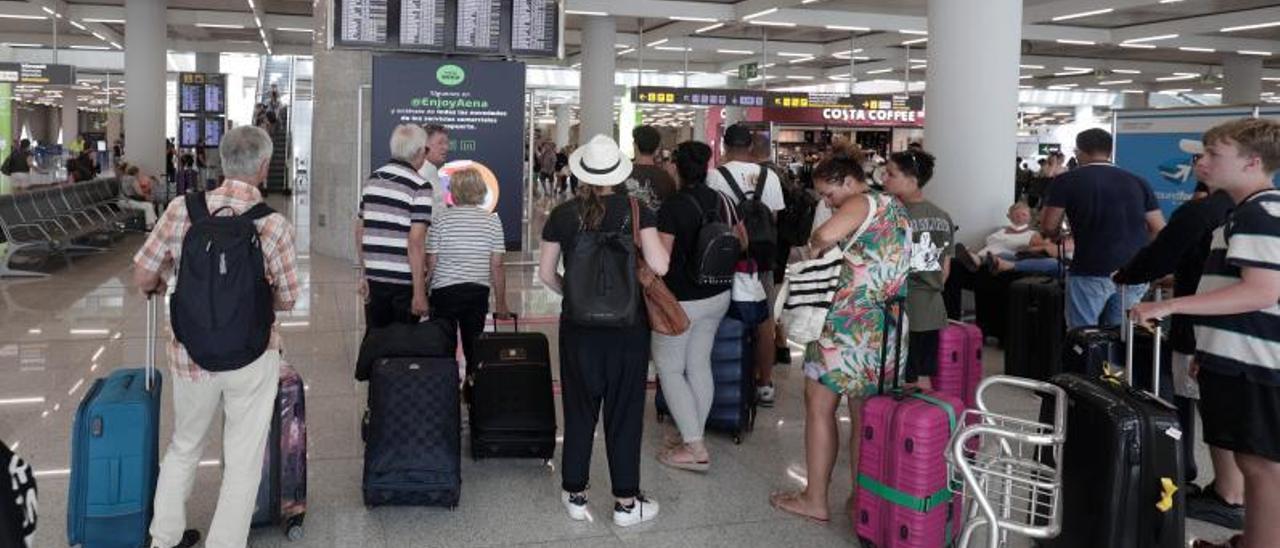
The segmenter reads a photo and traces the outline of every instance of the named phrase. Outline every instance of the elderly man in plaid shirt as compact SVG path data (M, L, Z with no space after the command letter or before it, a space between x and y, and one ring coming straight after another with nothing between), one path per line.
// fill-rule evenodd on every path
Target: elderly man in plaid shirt
M175 424L172 439L163 460L155 495L153 520L150 529L152 547L192 546L200 540L199 532L186 529L185 505L204 446L206 434L222 403L224 422L223 448L225 470L218 502L205 547L241 547L246 544L276 395L282 347L280 335L273 326L268 349L261 357L240 369L218 373L203 370L176 339L171 337L166 350L174 382ZM258 187L266 177L272 152L270 137L260 128L245 126L228 131L219 147L226 182L206 194L209 212L217 212L226 206L239 215L263 200ZM183 238L190 224L184 196L173 200L135 257L134 281L144 293L160 292L175 284ZM276 311L292 310L299 294L293 226L282 214L274 213L256 221L269 282L273 288Z

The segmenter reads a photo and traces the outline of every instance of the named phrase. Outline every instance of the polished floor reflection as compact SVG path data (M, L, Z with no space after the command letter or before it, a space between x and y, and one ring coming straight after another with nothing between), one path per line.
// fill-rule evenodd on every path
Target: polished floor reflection
M768 495L774 490L800 488L804 480L802 376L795 366L777 370L778 406L761 410L755 429L740 446L723 436L710 436L713 467L706 475L666 469L654 460L663 433L650 408L647 413L642 487L663 504L656 521L624 530L613 526L602 440L597 442L591 522L571 522L558 500L558 463L512 460L464 461L462 503L455 511L413 508L365 509L359 492L363 450L358 431L365 388L351 378L362 322L354 272L349 262L309 254L305 195L272 203L298 220L302 294L296 310L279 318L286 338L286 359L305 377L308 409L310 491L305 540L291 543L275 528L254 531L249 546L361 547L534 545L561 546L855 546L849 517L839 510L851 491L847 455L842 452L831 496L832 524L822 526L791 518L769 508ZM131 254L142 242L135 234L107 254L76 258L69 266L55 266L51 279L0 283L0 436L36 467L41 497L37 547L65 546L64 520L68 477L69 435L74 411L90 381L116 367L141 365L144 355L145 300L128 286ZM527 319L521 324L555 338L558 298L538 284L529 253L510 255L510 305ZM215 435L205 454L188 513L192 527L205 528L211 516L219 482L220 445ZM172 424L171 391L166 386L162 423L162 448ZM1217 539L1223 532L1198 522L1188 522L1192 532ZM986 352L988 371L999 371L1003 359L999 351ZM1199 448L1202 478L1209 473L1207 453ZM534 209L535 226L550 204L539 202ZM1029 411L1032 401L1009 401L1008 406Z

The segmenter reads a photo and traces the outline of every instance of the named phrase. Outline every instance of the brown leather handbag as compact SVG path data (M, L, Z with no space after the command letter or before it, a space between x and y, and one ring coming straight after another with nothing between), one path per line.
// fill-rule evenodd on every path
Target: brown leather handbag
M690 321L685 311L663 280L652 271L644 260L638 225L640 221L638 201L634 198L630 198L633 238L637 253L637 277L643 293L650 327L653 331L664 335L673 336L682 334L690 328Z

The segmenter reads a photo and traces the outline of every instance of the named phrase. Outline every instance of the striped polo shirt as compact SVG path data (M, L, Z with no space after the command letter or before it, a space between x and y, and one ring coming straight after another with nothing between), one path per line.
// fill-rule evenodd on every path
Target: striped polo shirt
M1280 387L1280 305L1273 303L1268 308L1240 314L1216 316L1199 316L1194 318L1198 357L1202 366L1222 374L1244 374L1250 381ZM1280 191L1268 190L1256 193L1239 205L1228 218L1226 224L1215 230L1198 293L1205 293L1241 282L1242 268L1280 270Z
M468 283L488 286L490 278L490 260L493 254L505 252L503 226L498 215L478 206L458 206L441 210L435 217L427 244L426 253L436 255L436 264L430 285L432 290L459 284Z
M394 159L374 172L363 186L359 216L363 227L362 246L365 276L370 281L405 285L413 283L408 258L408 237L412 223L431 224L433 189L408 163Z

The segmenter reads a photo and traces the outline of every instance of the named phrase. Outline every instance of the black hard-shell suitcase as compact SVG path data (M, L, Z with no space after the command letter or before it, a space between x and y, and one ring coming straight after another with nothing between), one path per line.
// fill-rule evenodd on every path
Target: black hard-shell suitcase
M1041 380L1046 380L1061 371L1061 356L1065 336L1064 285L1060 280L1041 276L1034 276L1020 279L1012 283L1009 290L1007 335L1003 341L1005 352L1005 374Z
M1087 326L1070 330L1067 334L1062 357L1062 372L1079 374L1087 378L1096 378L1104 374L1107 368L1118 370L1123 368L1125 358L1122 338L1118 327Z
M460 496L461 429L458 364L453 358L387 358L376 361L371 368L369 391L369 406L364 427L365 451L363 477L363 499L366 506L399 505L457 507Z
M753 330L740 320L726 316L720 323L712 349L711 364L715 387L712 406L707 423L708 428L729 433L736 444L740 444L744 433L753 429L756 411L754 371L753 359L754 353ZM655 408L660 421L670 414L659 382L655 397Z
M495 319L495 332L481 334L475 343L477 365L468 374L467 387L471 394L469 410L470 414L471 454L474 459L502 457L551 459L554 455L557 426L548 339L543 333L519 333L518 318L514 324L515 332L498 333Z
M1183 437L1175 408L1155 395L1128 385L1119 377L1092 378L1065 372L1051 381L1065 390L1069 398L1066 439L1063 451L1062 531L1058 537L1041 542L1043 547L1058 548L1096 547L1177 548L1185 547L1185 492L1179 484L1184 475ZM1042 417L1052 413L1052 401L1044 401L1042 408Z

